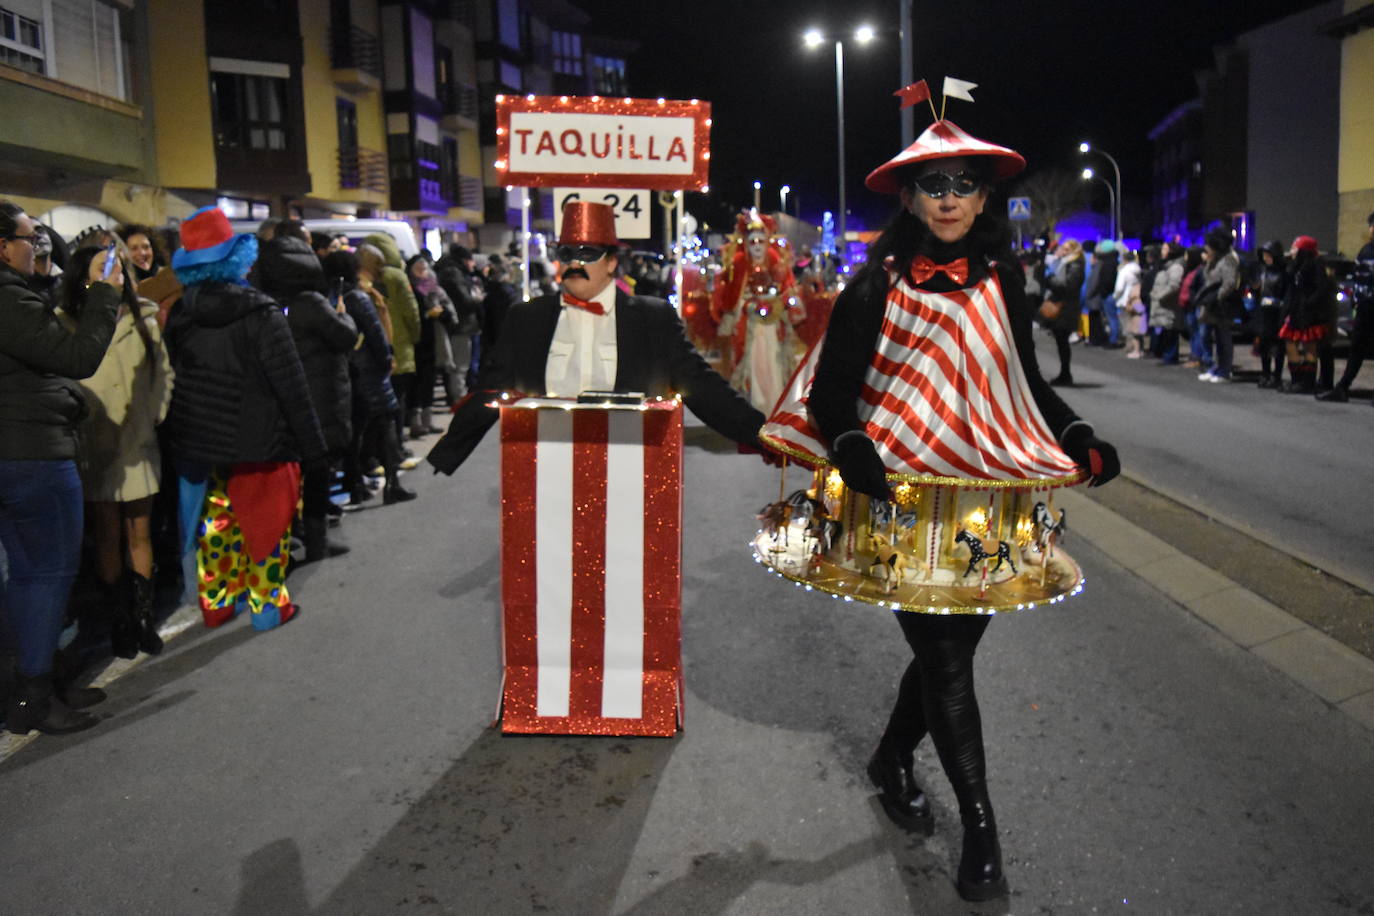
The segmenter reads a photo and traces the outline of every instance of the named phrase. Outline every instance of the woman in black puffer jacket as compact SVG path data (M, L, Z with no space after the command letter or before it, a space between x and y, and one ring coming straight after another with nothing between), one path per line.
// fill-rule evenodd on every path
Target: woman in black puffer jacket
M298 497L301 465L312 469L326 462L327 451L290 328L278 303L243 280L257 257L257 239L250 235L235 236L223 212L207 206L182 223L183 247L174 254L173 266L184 287L183 299L170 313L164 334L178 381L165 424L181 481L184 539L196 541L200 608L207 627L220 626L247 606L256 630L272 629L297 613L285 586L290 527Z
M353 319L362 340L349 357L353 384L353 436L344 465L345 485L350 493L350 504L360 504L373 496L362 480L362 460L380 460L385 473L384 503L389 504L415 499L415 494L403 488L399 481L400 465L403 459L395 419L400 407L390 381L394 361L390 342L373 296L359 284L359 258L353 251L339 250L324 257L323 268L329 284L340 291L344 307Z
M83 524L83 492L76 465L78 425L87 412L78 379L92 375L100 364L114 332L124 270L117 258L104 278L105 252L93 258L86 276L87 306L71 333L27 282L33 271L35 222L10 201L0 201L0 539L9 567L0 631L7 631L16 644L17 664L0 663L0 688L5 694L5 722L9 731L23 735L33 728L51 734L73 732L96 725L98 719L70 707L91 705L105 696L99 690L54 692L53 665L70 590L78 568ZM66 282L82 282L75 275Z
M326 280L320 260L307 243L290 235L273 238L266 244L257 264L256 278L259 286L283 306L304 369L312 400L329 452L329 461L305 472L303 514L307 562L348 552L347 546L327 541L327 515L334 462L343 459L351 441L351 385L349 373L349 355L358 344L358 329L341 302L331 302L325 298Z

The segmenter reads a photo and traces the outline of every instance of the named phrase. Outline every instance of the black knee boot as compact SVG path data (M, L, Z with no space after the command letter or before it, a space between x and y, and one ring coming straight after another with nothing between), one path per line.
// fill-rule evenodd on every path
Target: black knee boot
M133 659L138 655L139 629L133 606L132 587L125 578L113 584L101 583L102 603L106 606L109 617L111 650L113 655L120 658Z
M923 685L926 702L926 718L934 744L959 803L961 820L964 831L956 884L959 893L965 900L982 901L1005 895L1008 889L1004 874L996 824L986 785L985 760L980 717L973 684L972 654L966 658L937 669L924 671Z
M906 830L929 833L934 825L928 798L913 776L914 750L926 732L921 693L920 668L913 659L903 676L897 699L884 734L867 765L867 773L873 785L880 791L879 800L885 812L894 823Z
M138 635L137 639L139 648L148 655L159 655L164 647L163 641L158 632L155 614L155 592L153 580L131 571L127 574L131 585L133 613L136 622Z

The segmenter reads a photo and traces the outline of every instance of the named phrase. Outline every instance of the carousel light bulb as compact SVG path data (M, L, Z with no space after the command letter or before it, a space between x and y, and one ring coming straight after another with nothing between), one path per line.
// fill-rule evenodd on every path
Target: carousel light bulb
M856 41L862 44L873 40L876 34L874 29L869 25L863 25L856 30L854 36Z
M1083 169L1081 175L1084 180L1089 180L1095 177L1095 173L1093 169L1089 167Z
M805 45L809 48L813 48L818 46L824 41L824 37L820 30L814 28L809 30L804 34L803 38Z

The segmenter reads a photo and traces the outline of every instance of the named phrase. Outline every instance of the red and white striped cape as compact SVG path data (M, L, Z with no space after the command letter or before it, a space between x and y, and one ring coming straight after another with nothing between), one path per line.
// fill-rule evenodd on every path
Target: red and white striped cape
M1083 476L1057 443L1035 403L1014 346L1004 295L995 271L973 287L945 294L915 289L904 276L889 292L879 337L860 394L859 415L893 481L973 487L989 485L1043 487L1077 484ZM822 344L817 344L796 372L760 436L770 445L811 466L828 464L828 446L809 420L806 404Z

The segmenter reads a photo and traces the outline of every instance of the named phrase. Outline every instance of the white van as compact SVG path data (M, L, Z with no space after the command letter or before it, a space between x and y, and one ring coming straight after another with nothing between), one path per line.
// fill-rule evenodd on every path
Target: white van
M343 234L348 238L351 246L356 248L369 235L383 233L392 236L404 262L420 252L420 248L410 224L399 220L375 219L339 219L324 218L302 220L307 232L319 232L331 235ZM261 221L245 220L231 220L231 225L236 233L255 233Z

